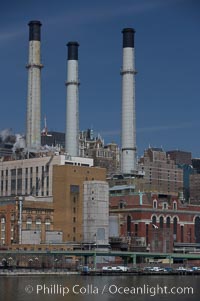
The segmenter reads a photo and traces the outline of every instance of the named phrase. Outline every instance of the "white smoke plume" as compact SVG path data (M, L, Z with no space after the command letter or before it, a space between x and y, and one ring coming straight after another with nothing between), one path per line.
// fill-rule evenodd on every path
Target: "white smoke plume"
M9 136L13 135L12 134L12 130L10 129L5 129L1 131L0 132L0 137L3 143Z
M53 146L45 145L46 146L42 146L41 149L42 150L52 152L59 152L61 150L60 146L56 145L57 146Z
M25 140L23 136L19 134L16 134L15 137L16 137L16 141L14 145L12 151L13 149L13 153L14 152L19 149L24 149L25 147Z

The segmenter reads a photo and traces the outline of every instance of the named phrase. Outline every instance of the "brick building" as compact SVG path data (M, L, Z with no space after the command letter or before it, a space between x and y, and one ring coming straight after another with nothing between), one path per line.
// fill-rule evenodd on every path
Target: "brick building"
M21 218L20 215L20 202L18 197L8 198L4 197L0 199L0 245L4 245L9 246L17 244L27 245L44 244L55 243L62 242L62 231L59 229L54 231L55 227L54 226L53 213L54 211L52 198L41 199L39 200L31 196L25 198L21 198ZM19 227L21 222L21 228Z
M89 200L84 198L84 183L86 188L86 186L93 181L98 187L97 191L101 193L107 188L107 194L108 196L108 184L105 182L106 178L106 169L101 168L97 167L87 167L64 165L66 166L54 166L53 175L53 185L54 207L54 228L62 229L63 233L63 242L75 242L82 243L84 240L84 219L86 223L86 218L83 219L83 214L84 202ZM93 219L95 225L95 214L98 213L94 210L98 206L94 206L93 215L88 216L88 220ZM96 191L93 196L90 195L91 206L93 206L92 202L97 202L98 200L95 196ZM105 202L107 202L107 220L108 218L108 197L105 196ZM100 184L96 183L96 181L100 181ZM103 201L100 197L98 201ZM93 242L96 240L94 238Z
M166 152L167 156L170 156L170 159L174 161L176 165L177 164L178 166L178 164L183 165L191 165L192 163L192 156L191 152L189 152L178 150L171 150Z
M143 247L143 250L165 252L173 252L177 243L180 245L200 243L200 206L198 206L183 204L176 198L157 198L159 197L140 193L131 193L128 195L122 192L115 195L110 196L110 216L116 217L115 227L118 228L116 232L122 240L127 243L127 247L133 250L137 250L138 247Z
M194 174L191 174L190 177L190 203L195 204L200 204L200 174L198 173Z
M162 148L150 148L144 151L144 156L139 159L138 167L139 171L143 172L145 173L144 178L144 192L150 192L156 194L170 195L178 197L179 193L183 192L183 171L179 168L177 166L174 161L170 159L170 158Z

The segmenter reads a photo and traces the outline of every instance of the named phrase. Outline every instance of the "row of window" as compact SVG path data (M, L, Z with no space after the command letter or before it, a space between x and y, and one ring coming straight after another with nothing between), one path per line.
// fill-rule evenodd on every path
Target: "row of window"
M168 203L167 202L163 202L162 205L162 209L168 209ZM158 205L158 204L157 200L154 200L153 203L153 208L156 209L157 209ZM177 203L175 200L173 203L173 210L177 210Z
M122 209L126 207L126 201L122 200L120 200L119 203L119 208ZM162 209L165 210L163 209L168 209L168 204L167 202L163 202L162 205ZM154 200L153 203L153 208L156 209L157 209L158 205L158 204L157 200ZM173 203L173 210L177 210L177 203L175 200Z
M42 223L42 220L40 218L36 218L35 223L33 221L31 217L28 217L26 221L26 229L29 230L33 229L33 228L37 230L40 230L42 226L42 224L46 224L45 225L45 230L50 230L51 224L51 220L49 218L45 219L45 221L46 222Z
M18 168L16 169L10 169L11 178L12 177L17 175L20 176L22 175L22 168ZM36 175L39 171L39 168L41 168L43 174L44 172L47 173L49 172L49 167L47 164L46 166L36 167L35 166ZM7 168L6 170L2 170L1 173L1 177L8 176L9 171ZM33 167L29 167L31 168L25 168L25 174L28 175L28 171L31 175L33 172Z
M33 193L37 195L40 190L41 190L41 196L45 195L44 192L44 181L46 181L46 191L47 189L46 195L50 194L49 193L48 191L49 189L49 166L47 165L48 166L37 167L35 168L36 174L35 180L35 184L33 186L33 177L32 179L33 171L33 167L27 168L25 170L25 184L23 188L22 179L22 172L23 172L22 168L7 170L2 170L1 173L1 195L3 195L4 189L7 194L9 185L8 180L9 170L11 176L10 180L11 192L12 195L15 195L17 189L17 194L22 194L22 190L24 187L25 194L29 193ZM39 168L41 168L41 179L37 176L39 176ZM3 178L6 176L8 178Z

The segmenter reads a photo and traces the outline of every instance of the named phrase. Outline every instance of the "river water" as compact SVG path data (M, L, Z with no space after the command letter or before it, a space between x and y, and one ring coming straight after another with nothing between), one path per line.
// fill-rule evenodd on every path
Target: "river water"
M142 300L146 301L151 300L158 301L162 300L179 301L177 300L186 301L191 300L195 301L199 300L200 292L200 276L123 276L91 276L69 275L56 275L52 276L48 275L41 275L37 276L0 276L0 301L25 301L29 300L34 301L52 301L50 300L61 301L65 300L74 301L95 301L101 301Z

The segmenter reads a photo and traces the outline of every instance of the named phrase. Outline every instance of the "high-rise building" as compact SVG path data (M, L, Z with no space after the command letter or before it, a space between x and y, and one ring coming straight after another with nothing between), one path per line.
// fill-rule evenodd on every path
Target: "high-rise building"
M144 152L144 156L139 159L138 169L145 173L144 178L144 191L158 194L179 196L178 195L183 192L183 171L177 167L174 161L170 159L170 158L162 148L149 148Z
M187 165L191 165L192 163L192 156L191 152L184 151L178 150L171 150L166 152L167 156L169 155L171 160L174 160L175 164L184 165L184 164Z
M190 203L193 204L199 204L200 206L200 175L199 173L195 173L190 175Z

